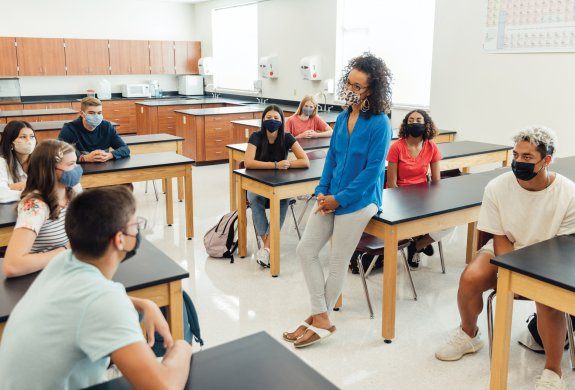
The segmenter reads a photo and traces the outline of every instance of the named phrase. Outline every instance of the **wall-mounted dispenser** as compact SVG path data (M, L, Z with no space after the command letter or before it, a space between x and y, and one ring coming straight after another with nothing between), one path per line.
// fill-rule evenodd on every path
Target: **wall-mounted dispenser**
M213 75L213 61L212 57L203 57L198 60L198 64L199 74L202 75Z
M300 59L300 71L301 75L304 80L321 80L322 76L321 71L321 60L319 56L310 56Z
M278 77L278 60L276 56L268 56L259 58L259 73L261 78L270 79L274 79Z

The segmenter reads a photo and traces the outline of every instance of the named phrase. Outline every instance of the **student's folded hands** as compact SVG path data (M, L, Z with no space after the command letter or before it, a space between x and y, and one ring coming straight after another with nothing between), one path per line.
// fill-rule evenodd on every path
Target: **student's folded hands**
M339 207L339 203L338 203L333 195L327 195L319 194L317 197L317 207L315 213L328 214L333 212Z

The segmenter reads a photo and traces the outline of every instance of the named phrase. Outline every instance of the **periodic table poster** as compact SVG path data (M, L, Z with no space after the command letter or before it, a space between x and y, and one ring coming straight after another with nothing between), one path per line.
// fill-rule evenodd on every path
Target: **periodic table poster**
M487 0L487 14L485 38L483 47L487 51L493 53L551 52L575 52L575 0Z

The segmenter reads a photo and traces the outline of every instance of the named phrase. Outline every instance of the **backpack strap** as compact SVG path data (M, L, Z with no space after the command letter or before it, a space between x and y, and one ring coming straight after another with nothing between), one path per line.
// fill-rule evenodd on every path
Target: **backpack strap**
M188 320L190 327L190 329L194 337L194 340L200 344L200 346L204 346L204 342L201 336L199 321L195 307L189 295L184 291L182 291L184 304L186 310L188 315Z

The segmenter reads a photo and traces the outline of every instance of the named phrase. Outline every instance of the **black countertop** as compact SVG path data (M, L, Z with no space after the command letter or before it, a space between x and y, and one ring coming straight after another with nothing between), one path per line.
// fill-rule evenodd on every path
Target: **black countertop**
M230 114L252 113L261 112L264 110L257 107L252 107L252 105L245 105L245 106L212 108L200 109L175 110L175 112L187 115L198 116L223 115Z
M191 106L205 104L231 104L242 105L250 102L247 101L242 101L233 99L221 98L201 97L196 98L175 98L162 100L152 101L149 100L139 101L135 104L153 107L168 106L184 106L188 105Z
M161 153L154 153L134 155L127 158L116 160L112 160L102 163L82 163L83 173L85 175L99 174L120 171L126 171L144 168L148 168L164 166L169 166L187 164L191 164L195 161L185 156L177 154L174 152L163 152Z
M149 135L142 135L124 136L121 137L128 146L133 145L145 144L154 143L168 142L183 141L184 138L167 134L153 134Z
M51 109L29 110L18 110L4 111L0 111L0 118L18 117L27 116L35 116L58 115L77 114L79 111L69 108L59 108L55 109Z

